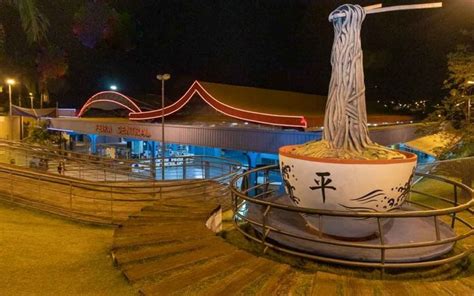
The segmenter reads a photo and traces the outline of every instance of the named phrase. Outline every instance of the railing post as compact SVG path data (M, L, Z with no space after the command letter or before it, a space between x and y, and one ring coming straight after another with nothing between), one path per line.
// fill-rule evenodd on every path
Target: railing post
M183 169L183 173L182 171L183 176L182 179L185 180L186 178L186 162L187 158L183 157L182 159Z
M205 169L205 173L204 175L205 179L208 179L210 174L210 165L208 161L205 161L204 163Z
M457 206L458 204L457 190L457 186L454 184L453 183L454 193L454 205ZM456 218L456 212L454 212L452 213L451 228L454 229Z
M111 218L111 224L113 224L114 220L113 203L113 186L110 186L110 202Z
M164 186L159 186L159 198L161 203L163 196L162 195L163 187ZM163 183L161 184L163 185Z
M13 201L13 176L11 170L9 176L10 174L10 199Z
M237 196L233 191L232 189L231 192L231 198L233 209L233 211L234 221L237 213Z
M200 157L201 167L201 173L202 179L205 179L205 173L204 162L203 157Z
M42 176L38 175L38 194L41 198L41 186L42 188L41 183L41 177Z
M319 214L318 219L319 223L318 227L319 225L319 231L318 235L321 240L323 237L323 215Z
M72 195L73 197L72 183L73 182L69 181L69 200L70 214L71 218L73 214L72 207Z
M268 236L270 229L267 229L266 224L267 226L267 216L271 208L270 204L269 206L268 204L263 214L262 221L262 249L263 254L265 254L268 248L265 244L266 238Z
M381 262L382 266L381 271L381 278L383 279L385 271L385 266L384 268L385 260L385 251L384 244L383 231L382 226L380 221L380 217L377 217L377 220L379 235L381 247Z
M270 183L269 180L269 171L267 168L264 172L264 183L265 181L264 192L265 192L263 196L263 198L266 198L267 196Z
M434 221L436 236L436 240L439 241L441 239L440 234L440 232L438 220L436 215L434 216L432 217L434 217Z

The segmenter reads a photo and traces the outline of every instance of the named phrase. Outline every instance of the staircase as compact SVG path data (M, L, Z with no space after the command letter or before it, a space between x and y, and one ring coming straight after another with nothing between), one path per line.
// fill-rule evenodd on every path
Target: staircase
M144 208L138 213L133 215L115 231L112 253L115 263L129 281L144 295L365 295L474 295L474 277L465 277L455 280L426 282L405 280L385 281L359 278L348 275L338 275L322 271L310 272L254 255L227 243L205 227L205 221L224 197L206 199L206 195L189 197L181 195L175 196Z

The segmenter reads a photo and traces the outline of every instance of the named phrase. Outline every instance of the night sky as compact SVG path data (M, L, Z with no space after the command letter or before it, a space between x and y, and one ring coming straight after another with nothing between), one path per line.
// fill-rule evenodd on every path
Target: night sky
M332 25L327 19L330 12L345 1L325 0L180 0L107 1L117 12L129 14L131 21L130 47L125 48L100 41L92 48L83 45L73 33L74 16L85 1L56 0L52 1L39 1L51 23L48 40L62 48L67 54L69 69L60 87L52 93L62 106L79 105L90 95L99 90L107 89L110 84L117 84L122 92L142 99L160 92L159 84L155 77L158 72L170 72L173 79L166 84L171 97L178 98L194 79L207 81L326 95L330 76L330 53L333 35ZM446 54L454 49L457 44L463 42L462 29L474 30L474 0L446 0L442 9L407 11L368 15L363 25L362 36L366 74L367 97L369 101L394 99L408 102L415 99L438 99L443 96L442 83L446 76ZM11 17L6 29L8 49L11 53L22 47L15 18ZM384 1L384 6L399 4L437 2L425 0L421 1ZM374 4L380 1L352 1L362 5Z

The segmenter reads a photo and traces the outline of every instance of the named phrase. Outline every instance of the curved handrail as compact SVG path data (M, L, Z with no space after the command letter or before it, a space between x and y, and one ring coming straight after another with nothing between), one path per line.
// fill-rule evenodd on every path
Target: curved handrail
M264 253L268 247L285 253L326 262L346 265L382 268L409 268L440 265L458 260L465 257L474 252L474 245L453 255L440 259L432 259L424 262L398 263L385 261L385 251L392 249L407 249L449 244L464 240L474 235L474 227L464 216L456 214L464 211L470 215L474 214L471 208L474 203L473 191L470 187L444 177L421 173L416 174L454 186L454 201L417 191L428 197L438 199L454 205L446 208L438 209L426 206L427 210L416 210L400 212L369 212L337 211L307 208L283 204L261 199L274 196L275 190L270 190L270 181L243 190L238 188L238 182L247 178L254 174L263 173L268 176L269 172L277 169L279 165L271 165L252 170L238 175L233 178L230 185L233 201L233 221L236 229L246 237L263 245ZM381 238L378 243L370 243L329 239L321 234L316 237L303 236L266 223L268 213L274 209L299 213L305 215L331 216L376 219L381 237L383 234L380 220L384 218L397 218L432 217L434 221L433 231L436 239L432 240L410 243L399 243L395 244L387 243ZM318 243L342 247L359 248L380 250L380 262L369 262L352 259L343 259L311 254L274 244L266 239L271 232L277 233L288 237ZM442 238L439 232L439 216L448 216L451 220L451 227L454 232L454 236ZM242 207L247 203L263 206L262 211L257 218L251 219L241 212ZM458 188L471 195L471 199L458 205L457 194ZM262 230L262 234L258 236L249 232L247 228L241 227L242 223L247 223ZM456 220L468 228L460 233L454 229ZM259 193L251 197L249 193L255 189L259 189ZM413 201L406 201L414 204L423 205Z
M65 159L83 165L101 166L100 170L112 174L121 173L137 179L150 180L154 179L149 171L150 169L150 159L140 160L129 160L104 158L62 150L52 149L34 145L30 145L13 141L0 140L0 144L0 148L18 151L21 150L26 154L24 157L41 155L43 157L49 157L57 159ZM172 168L175 169L203 165L206 163L208 168L215 168L218 166L226 166L232 171L239 170L241 166L239 162L221 157L211 156L192 155L190 156L184 156L166 157L166 160L174 162L174 165L166 165L164 170ZM137 164L144 167L140 169L133 168L144 173L132 172L132 167ZM221 175L207 177L206 179L220 178ZM161 167L157 163L156 168ZM105 181L111 182L109 179ZM1 144L4 144L3 148Z
M27 168L9 164L0 163L0 194L4 200L29 205L35 208L87 222L113 224L125 219L132 213L151 203L159 201L168 197L173 198L178 195L184 195L191 197L205 194L216 197L228 194L228 184L230 180L240 169L240 165L236 162L222 158L203 157L199 156L194 158L205 160L213 171L212 175L206 179L157 180L147 179L141 180L109 182L93 181L34 170ZM201 170L208 169L197 162ZM188 157L191 161L194 157Z
M150 161L152 159L113 159L100 156L80 153L72 151L59 149L51 147L46 147L38 145L33 144L29 144L21 142L0 139L0 144L6 144L9 146L13 146L22 148L24 150L30 150L34 153L43 153L47 155L56 156L60 156L63 158L69 158L73 160L110 163L111 164L121 163L134 164ZM174 156L166 157L166 159L190 159L198 157L204 157L216 160L235 165L241 165L238 161L232 160L227 158L215 156L197 155L185 155L183 156Z
M404 217L437 216L462 211L471 207L474 205L474 199L472 199L468 202L462 205L444 209L439 209L427 211L394 212L365 212L343 211L329 210L292 206L252 198L245 195L235 189L235 185L239 179L246 177L259 171L261 171L278 168L278 165L270 165L245 172L234 177L231 182L231 191L240 198L257 204L269 206L285 210L307 214L317 214L327 216L337 216L344 217L365 218L376 217L387 218ZM461 183L456 182L441 176L437 176L416 172L415 175L427 177L452 184L471 194L471 197L474 191L469 187Z

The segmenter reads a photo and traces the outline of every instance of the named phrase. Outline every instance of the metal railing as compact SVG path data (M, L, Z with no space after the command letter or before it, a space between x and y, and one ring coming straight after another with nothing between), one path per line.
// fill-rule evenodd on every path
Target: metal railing
M453 195L451 199L445 196L440 196L427 192L411 189L410 196L406 202L416 206L416 210L380 212L335 211L300 207L269 201L285 193L281 183L275 176L280 177L278 167L274 165L249 171L234 177L231 183L231 188L233 204L233 221L235 226L244 236L262 245L263 253L271 248L288 254L325 262L351 266L379 268L383 271L387 268L410 268L436 266L456 261L466 257L474 251L474 244L460 246L459 242L464 242L474 235L473 225L468 221L473 219L473 190L467 186L444 177L420 173L416 174L453 188ZM275 210L319 217L320 221L324 217L343 217L375 219L378 226L378 243L372 243L342 240L338 240L324 235L324 224L320 222L318 235L310 237L270 224L268 219L270 214ZM393 218L401 219L420 218L433 218L433 240L401 243L392 243L384 241L384 228L381 221ZM380 254L379 259L374 262L352 259L345 259L300 251L276 242L269 237L274 233L290 239L296 239L338 247L347 247L353 250L368 249L376 249ZM444 256L417 262L386 262L386 252L390 250L418 248L432 246L437 246L456 242L458 247ZM454 236L441 238L440 227L441 221L445 221L454 232ZM246 215L246 209L250 205L258 206L260 210L253 212L260 216L256 218ZM460 198L461 192L470 197L462 202ZM439 207L433 207L432 203L447 205ZM247 180L253 180L249 186ZM414 194L421 198L412 198Z
M71 177L93 181L125 181L161 179L161 159L155 160L155 166L152 165L152 160L148 159L133 160L113 159L84 154L12 141L0 140L0 163L11 164L35 169L39 171L56 173L56 167L62 160L66 166L65 175ZM165 180L200 179L209 179L220 176L224 172L230 173L240 169L240 163L224 158L208 156L180 156L165 158ZM155 174L152 173L155 168Z
M231 179L240 169L240 164L220 158L199 156L195 157L184 157L179 167L181 174L179 179L162 181L149 178L131 178L119 180L116 176L112 183L106 176L101 182L86 180L38 170L33 170L27 166L21 166L17 164L0 163L0 199L83 221L104 224L116 224L128 218L129 214L140 211L144 207L166 199L184 196L189 198L205 195L211 198L225 198L230 201L228 185ZM99 170L105 170L107 175L115 176L124 175L119 166L105 167L111 162L102 162L98 161ZM78 163L85 162L90 166L92 171L96 162L86 162L82 156L78 159L74 158ZM39 155L51 157L51 151L47 151ZM186 170L193 170L194 174L186 173ZM67 156L71 162L72 156ZM33 155L28 154L27 159ZM130 172L127 176L133 176Z

